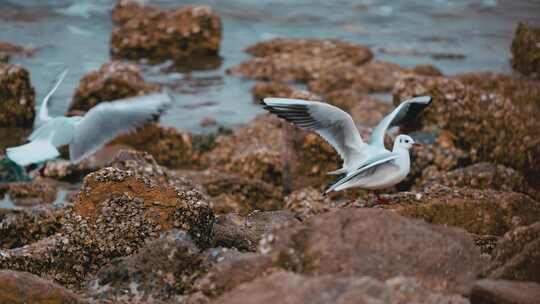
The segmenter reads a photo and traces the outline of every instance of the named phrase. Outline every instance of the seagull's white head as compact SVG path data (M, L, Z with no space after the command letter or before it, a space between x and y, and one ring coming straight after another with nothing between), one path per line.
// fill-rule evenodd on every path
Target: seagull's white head
M401 134L395 140L394 147L398 147L403 148L407 150L411 149L414 146L420 146L420 144L416 143L414 140L414 139L407 135Z

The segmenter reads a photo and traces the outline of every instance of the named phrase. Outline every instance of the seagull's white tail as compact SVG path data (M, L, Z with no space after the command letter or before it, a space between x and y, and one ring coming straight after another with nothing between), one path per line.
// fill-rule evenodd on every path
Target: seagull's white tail
M332 171L325 173L328 175L339 175L347 173L347 172L346 168L342 168L334 171Z
M20 166L26 166L30 164L35 163L43 162L47 160L55 158L59 156L58 150L49 142L45 140L35 140L37 141L32 141L26 144L6 149L6 153L8 158Z

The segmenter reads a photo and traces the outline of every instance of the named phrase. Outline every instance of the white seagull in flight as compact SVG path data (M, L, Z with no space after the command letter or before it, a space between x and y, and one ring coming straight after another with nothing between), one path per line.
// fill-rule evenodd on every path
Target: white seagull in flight
M261 102L266 110L304 129L316 132L335 149L343 160L342 168L327 174L336 175L345 174L345 176L325 190L324 194L349 188L356 187L371 190L381 189L390 187L402 181L410 171L410 161L409 150L414 145L418 145L409 135L400 135L395 139L392 151L387 150L384 145L384 135L390 127L397 126L406 120L414 118L426 107L431 103L432 98L428 96L422 96L409 99L403 102L382 120L374 129L367 144L363 141L351 116L344 111L327 103L297 99L275 98L264 98Z
M157 117L170 106L172 99L168 92L164 92L118 100L110 102L102 102L92 108L83 116L64 117L66 116L50 117L48 113L48 102L51 97L67 74L67 68L57 78L52 88L45 97L40 107L35 124L35 129L28 138L29 143L7 149L6 154L8 158L20 166L25 166L36 163L40 163L59 156L58 147L69 144L69 154L71 163L77 163L95 152L120 134L132 131Z

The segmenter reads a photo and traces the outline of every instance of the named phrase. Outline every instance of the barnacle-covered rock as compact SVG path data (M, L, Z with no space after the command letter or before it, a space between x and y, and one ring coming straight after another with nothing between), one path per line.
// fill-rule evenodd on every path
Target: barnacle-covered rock
M48 181L40 180L35 180L31 182L18 182L6 184L0 184L0 199L4 197L4 195L8 194L13 202L18 206L31 206L43 204L51 204L56 199L58 188L57 190L57 185Z
M203 171L187 171L185 170L173 172L174 176L189 180L201 186L205 193L211 197L214 212L221 213L235 212L245 214L257 210L275 210L282 207L281 193L279 187L272 185L261 180L249 178L236 173L227 173L212 169L208 169Z
M275 81L269 82L258 82L252 87L251 91L253 96L254 102L258 102L263 99L267 97L272 97L289 98L293 94L294 88L284 83Z
M362 46L337 40L303 39L291 39L279 38L268 41L258 43L249 47L246 51L256 57L228 70L231 74L239 74L245 77L260 80L289 81L293 81L305 83L317 79L327 73L343 66L359 66L373 58L370 50Z
M166 128L154 123L149 123L130 134L122 135L116 138L111 144L116 144L130 147L140 151L145 151L152 155L158 164L171 168L192 168L198 166L197 156L193 150L192 137L187 133L179 131L174 128Z
M0 258L0 268L28 271L43 276L49 276L66 286L80 287L86 277L96 272L101 266L115 258L134 254L146 241L157 238L161 232L174 228L184 229L202 249L207 247L211 241L214 218L212 210L199 192L195 190L182 191L169 184L154 184L153 179L128 171L109 167L87 175L73 206L66 211L61 221L62 227L58 234L41 240L28 246L7 251Z
M145 82L140 70L136 65L125 63L118 61L112 61L102 65L98 71L93 71L86 75L81 79L78 87L75 92L69 111L75 114L80 114L80 112L85 112L97 104L104 101L110 101L149 93L158 90L158 86L151 84Z
M385 196L389 201L387 208L393 209L401 215L422 219L430 223L461 227L471 233L482 235L492 235L501 236L513 228L534 223L540 215L540 203L521 193L492 190L488 189L452 188L440 185L435 185L421 191L403 192Z
M449 171L438 171L420 182L418 186L420 188L430 187L436 185L444 185L452 188L463 187L478 189L491 189L508 192L511 191L527 194L536 200L540 200L540 193L528 185L527 181L523 175L513 169L499 165L487 163L480 163Z
M540 173L540 147L536 130L540 129L540 120L533 117L540 117L540 107L532 103L513 102L513 96L500 94L496 92L485 91L466 84L456 79L438 77L409 76L401 78L394 88L394 102L418 95L429 95L433 97L433 103L424 112L424 125L435 124L438 128L451 132L455 137L456 146L467 151L472 161L477 162L485 161L504 165L522 171L532 184L537 184Z
M159 238L148 242L134 254L126 257L116 259L99 270L95 278L89 282L85 293L96 301L111 301L115 303L126 303L154 301L158 300L163 301L191 292L193 281L203 269L200 267L203 259L199 249L185 232L181 230L174 229L161 234Z
M517 28L514 39L512 43L511 49L513 57L512 60L512 64L513 68L527 75L531 75L536 77L540 77L540 28L536 28L520 22Z
M12 127L16 126L23 127L31 127L33 123L35 114L35 92L30 82L30 77L27 70L20 66L0 62L0 96L2 96L0 103L0 127Z
M221 19L209 6L187 6L173 10L163 10L151 5L140 5L137 1L127 0L119 0L113 10L112 17L114 26L111 37L111 53L114 58L121 58L133 60L146 59L153 63L157 63L169 60L185 66L186 62L199 63L213 67L221 63L218 56L222 33Z

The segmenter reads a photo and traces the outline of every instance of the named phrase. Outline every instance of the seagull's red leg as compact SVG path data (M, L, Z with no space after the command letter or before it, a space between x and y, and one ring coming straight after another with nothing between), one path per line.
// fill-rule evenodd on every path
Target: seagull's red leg
M380 204L389 204L390 201L381 197L380 196L378 192L379 191L375 191L375 194L377 199L377 203Z

